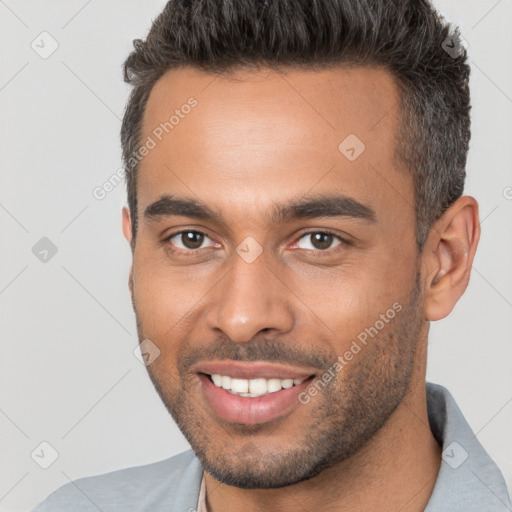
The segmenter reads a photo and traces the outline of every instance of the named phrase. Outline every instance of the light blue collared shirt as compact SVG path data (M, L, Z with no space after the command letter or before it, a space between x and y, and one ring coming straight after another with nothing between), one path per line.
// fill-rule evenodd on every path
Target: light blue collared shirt
M83 478L62 486L37 507L32 512L138 512L197 512L203 472L199 461L191 449L168 459L152 464L125 469L97 476ZM512 512L512 507L503 476L475 436L448 390L440 385L427 383L427 407L431 431L443 449L443 456L437 480L425 512Z

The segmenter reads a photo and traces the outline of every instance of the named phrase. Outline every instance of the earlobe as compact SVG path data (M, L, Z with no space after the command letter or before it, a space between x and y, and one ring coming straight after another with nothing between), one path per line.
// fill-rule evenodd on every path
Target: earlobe
M423 265L423 273L426 277L425 288L425 319L433 321L444 318L452 311L455 305L466 289L469 281L473 261L480 235L480 226L478 214L478 204L475 199L469 196L463 196L453 203L431 228L429 236L424 248Z

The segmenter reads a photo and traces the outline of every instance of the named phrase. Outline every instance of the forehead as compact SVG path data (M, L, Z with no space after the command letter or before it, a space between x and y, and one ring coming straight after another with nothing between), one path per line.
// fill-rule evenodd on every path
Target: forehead
M395 158L396 136L399 119L399 93L393 76L384 69L366 67L334 68L314 71L289 70L284 73L262 68L256 71L236 71L229 74L214 74L186 66L166 72L153 87L145 110L141 142L150 141L151 148L141 161L138 182L138 198L141 209L164 194L177 193L189 197L196 196L204 202L213 202L221 211L229 203L231 209L258 207L277 202L285 196L296 197L309 191L316 192L338 191L367 203L397 200L397 193L412 201L412 181L407 173L398 170Z

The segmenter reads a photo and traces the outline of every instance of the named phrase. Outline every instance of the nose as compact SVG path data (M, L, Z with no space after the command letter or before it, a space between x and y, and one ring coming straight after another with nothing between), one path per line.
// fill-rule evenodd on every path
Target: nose
M233 341L241 343L248 342L261 331L273 331L274 335L290 331L294 323L290 298L292 293L276 275L276 271L270 269L263 254L252 263L248 263L237 254L234 254L230 269L215 289L215 293L210 294L210 304L206 315L208 327L214 330L221 331Z

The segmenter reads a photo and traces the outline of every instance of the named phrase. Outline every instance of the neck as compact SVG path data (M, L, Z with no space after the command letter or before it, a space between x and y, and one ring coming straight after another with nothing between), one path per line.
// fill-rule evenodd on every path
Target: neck
M295 512L298 507L304 510L315 510L320 512L330 510L357 512L361 511L404 510L411 512L423 512L427 505L436 481L441 461L441 448L434 438L430 429L427 414L425 379L426 357L420 352L416 360L421 362L414 369L408 390L403 400L382 428L357 454L311 479L285 488L246 490L219 483L205 472L207 512L236 512L240 510L247 512ZM426 352L426 343L417 348Z

